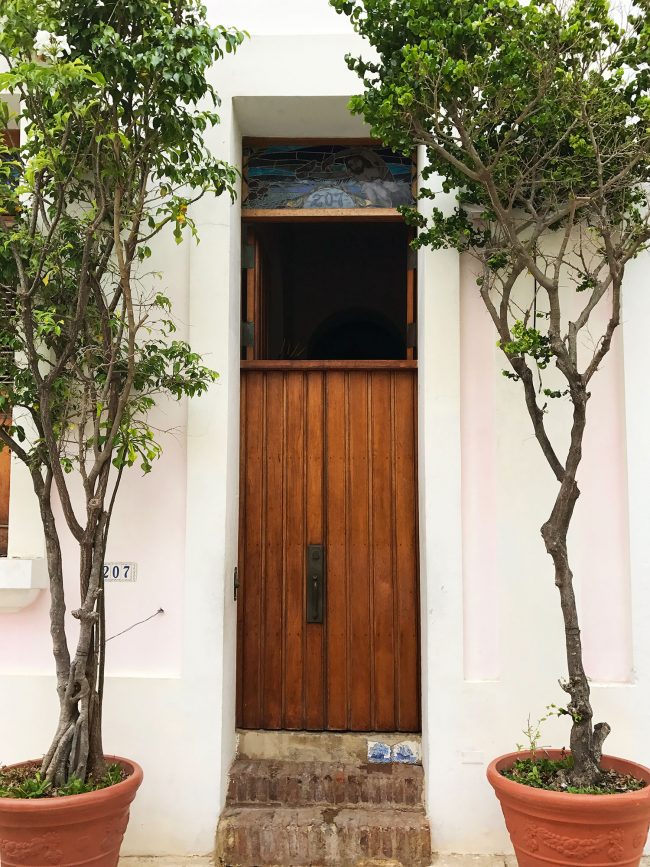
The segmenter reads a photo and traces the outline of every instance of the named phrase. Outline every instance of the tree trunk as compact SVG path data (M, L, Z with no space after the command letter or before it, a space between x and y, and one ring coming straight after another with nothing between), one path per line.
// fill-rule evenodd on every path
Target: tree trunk
M103 665L100 661L103 650L103 607L100 603L101 592L101 572L104 560L106 514L102 512L81 545L80 586L85 589L80 608L71 613L80 621L79 640L60 699L59 722L50 747L43 760L41 771L55 785L61 785L73 777L86 780L88 776L101 777L105 771L101 735L101 701L97 674L103 674ZM62 581L62 574L55 579Z
M65 627L65 617L66 609L63 579L63 566L61 548L50 498L52 478L48 472L44 481L38 470L33 470L34 486L38 497L45 539L50 595L50 630L56 667L57 691L61 703L63 699L70 668L70 656Z
M576 503L580 493L575 476L581 458L582 442L586 418L586 402L588 395L584 394L582 400L574 401L574 422L565 473L550 517L541 529L546 548L554 563L555 583L559 590L564 624L568 679L560 684L570 697L567 710L572 719L570 746L574 765L565 777L569 786L582 788L594 786L602 775L600 764L602 745L610 730L608 723L592 724L593 713L590 701L590 686L584 669L580 628L573 584L573 575L569 564L567 546L567 536Z

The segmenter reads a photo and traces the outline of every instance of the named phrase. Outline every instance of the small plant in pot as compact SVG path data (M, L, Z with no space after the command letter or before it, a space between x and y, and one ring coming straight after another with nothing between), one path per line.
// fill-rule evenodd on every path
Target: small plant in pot
M404 216L418 231L416 246L455 248L478 261L477 289L494 324L505 364L504 373L521 391L536 439L557 485L557 495L540 533L552 562L563 616L568 676L560 682L569 699L564 710L571 725L569 752L500 757L487 773L501 801L520 864L590 862L604 857L627 863L639 862L650 816L650 772L646 768L601 754L610 725L594 722L566 538L579 495L578 477L591 393L620 321L625 266L649 245L650 115L650 27L646 0L614 18L606 0L530 0L330 0L377 51L377 59L348 58L348 65L361 76L366 90L351 103L386 144L405 153L423 145L428 158L419 199L432 201L429 217L410 209ZM502 775L523 759L548 771L540 788ZM458 189L458 205L452 213L435 206L436 185L447 193ZM550 412L566 412L569 430L565 438L554 436L548 423ZM624 793L607 785L610 770L640 780Z
M211 155L204 142L205 131L218 122L218 97L207 77L213 63L242 44L244 33L208 23L205 8L196 0L4 0L0 6L0 95L0 166L0 411L11 420L0 428L0 440L28 469L39 505L44 535L51 602L50 617L59 708L53 739L41 760L0 770L0 858L2 865L69 864L116 865L131 802L143 775L136 762L104 755L102 733L103 685L106 653L104 563L112 516L121 483L130 466L148 474L162 450L148 417L160 399L181 399L202 394L217 377L187 343L177 338L164 280L148 266L152 240L162 232L179 243L187 233L196 236L190 205L205 195L235 194L236 170ZM78 554L78 583L64 579L63 534L73 538ZM19 126L20 142L6 132ZM65 618L68 606L76 623Z

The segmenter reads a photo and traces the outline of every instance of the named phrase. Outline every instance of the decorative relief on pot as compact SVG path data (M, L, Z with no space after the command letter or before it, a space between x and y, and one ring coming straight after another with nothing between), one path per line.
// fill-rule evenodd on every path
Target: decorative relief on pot
M24 842L0 840L0 864L9 859L13 864L30 867L36 863L45 867L55 867L62 864L63 852L59 845L58 834L51 832Z
M525 840L530 851L535 852L539 849L540 841L548 848L562 855L581 860L585 859L597 852L605 850L610 860L614 862L622 860L624 855L622 830L618 829L589 838L575 838L556 834L543 827L533 826L528 826L525 831Z
M623 838L623 831L619 829L609 832L609 844L607 848L607 853L610 860L615 862L623 860L624 855Z
M647 840L648 834L650 830L650 826L647 826L644 833L640 833L633 838L632 844L635 849L642 848Z
M102 851L112 851L120 846L129 821L129 812L128 809L125 813L113 818L108 825L105 831L102 842Z
M525 842L527 846L530 851L535 852L538 850L539 846L538 837L537 839L538 830L536 827L530 826L524 831Z

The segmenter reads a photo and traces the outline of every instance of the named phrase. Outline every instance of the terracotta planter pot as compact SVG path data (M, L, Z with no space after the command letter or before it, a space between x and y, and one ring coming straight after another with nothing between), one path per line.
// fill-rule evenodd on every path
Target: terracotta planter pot
M113 786L94 792L57 798L33 799L20 799L0 798L0 867L79 867L86 864L95 867L116 867L123 836L128 823L130 805L143 778L142 768L134 762L117 756L106 756L108 763L119 763L129 775L125 780Z
M499 771L511 766L517 758L528 758L531 753L510 753L495 759L488 767L487 776L499 800L520 867L538 867L552 865L639 865L650 822L650 785L638 791L611 795L582 795L536 789L504 778ZM616 757L603 756L602 767L634 775L650 784L650 769ZM547 750L546 754L552 759L560 758L561 750Z

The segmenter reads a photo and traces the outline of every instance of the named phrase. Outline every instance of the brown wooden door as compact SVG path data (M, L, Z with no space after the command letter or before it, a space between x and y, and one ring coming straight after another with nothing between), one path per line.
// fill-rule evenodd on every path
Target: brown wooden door
M237 721L242 728L379 731L418 731L420 726L418 565L417 561L416 362L254 362L243 363L241 400L242 438L241 453ZM323 544L325 553L325 598L323 624L306 622L307 545Z

